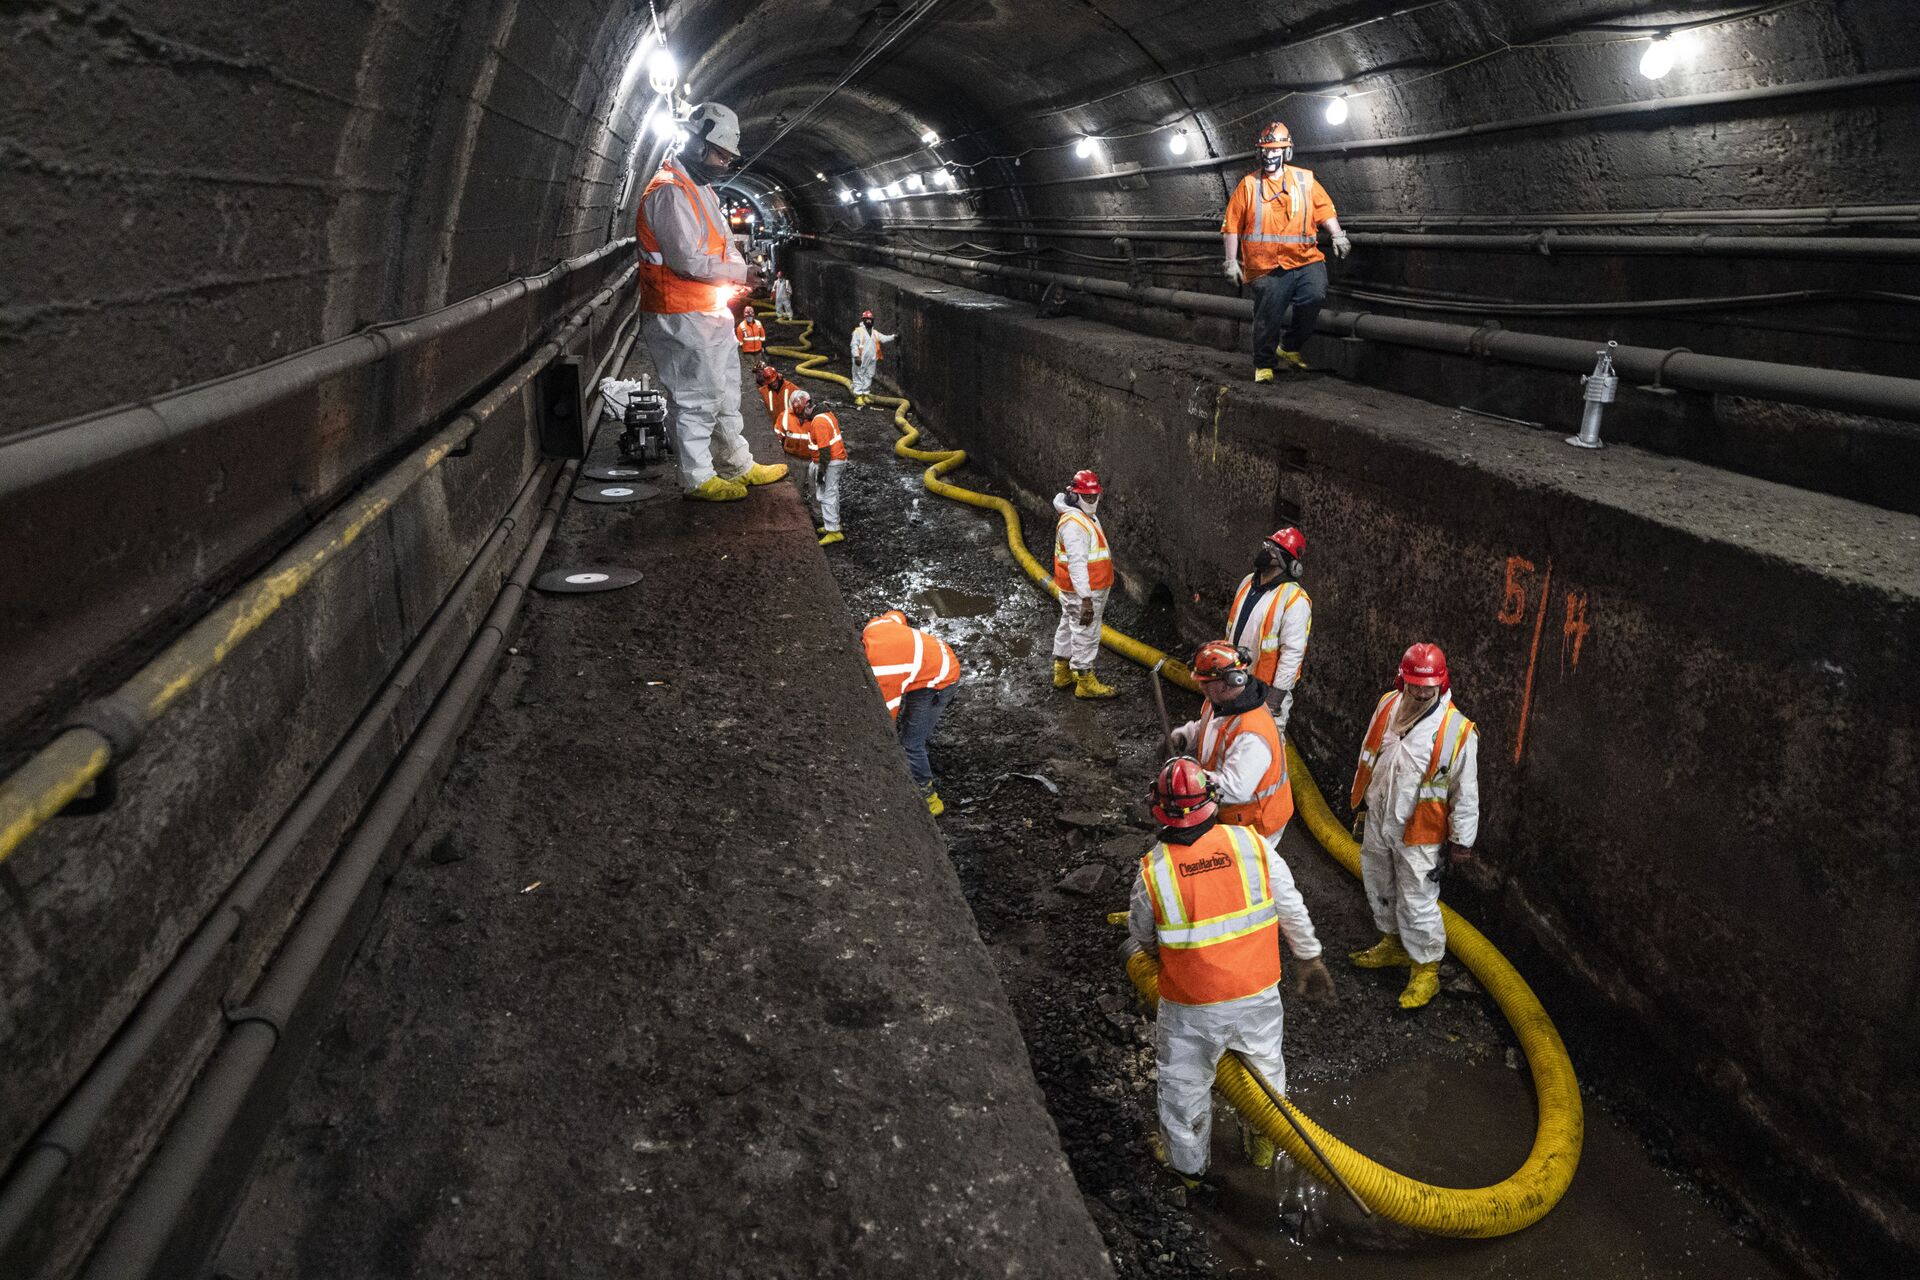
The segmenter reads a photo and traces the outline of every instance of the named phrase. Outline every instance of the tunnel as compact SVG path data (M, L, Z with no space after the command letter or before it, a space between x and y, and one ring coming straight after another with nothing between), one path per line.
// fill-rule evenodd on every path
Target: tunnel
M0 10L0 717L0 1275L47 1280L153 1277L1476 1276L1837 1277L1920 1273L1920 941L1920 783L1920 41L1909 0L733 0L380 0L312 5L17 0ZM1151 868L1174 856L1159 775L1173 724L1204 719L1188 659L1223 632L1269 546L1287 545L1312 627L1271 767L1292 800L1271 852L1312 918L1333 994L1299 990L1315 965L1290 932L1270 999L1285 1006L1285 1073L1258 1092L1223 1058L1204 1173L1165 1168L1168 1005L1123 953L1144 910L1163 979L1185 972ZM1397 909L1356 878L1373 734L1419 691L1415 643L1444 650L1447 704L1474 726L1478 836L1453 825L1431 867L1449 922L1429 1004L1396 1005L1410 969L1358 967ZM871 636L889 609L958 671L922 765ZM1096 653L1064 539L1096 522L1106 632ZM1551 1186L1454 1218L1458 1194L1540 1172ZM660 211L672 207L720 275L689 275Z

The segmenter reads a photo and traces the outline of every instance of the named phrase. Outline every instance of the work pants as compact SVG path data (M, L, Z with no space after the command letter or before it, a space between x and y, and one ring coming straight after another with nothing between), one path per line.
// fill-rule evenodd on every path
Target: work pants
M1077 671L1090 671L1098 654L1103 614L1110 592L1110 588L1095 591L1092 597L1094 604L1092 623L1085 627L1079 626L1080 599L1069 589L1060 594L1061 618L1053 644L1053 657L1069 659L1070 667Z
M1211 1091L1219 1059L1229 1048L1242 1054L1276 1092L1285 1095L1286 1079L1282 1049L1284 1022L1282 1001L1277 985L1250 997L1211 1005L1189 1006L1162 999L1158 1005L1156 1035L1159 1122L1171 1165L1191 1177L1203 1173L1209 1164L1212 1115Z
M828 532L840 531L840 488L842 474L847 464L845 459L833 459L824 464L809 461L807 468L810 486L817 501L821 518L821 527Z
M726 313L647 314L642 327L647 346L672 406L668 425L674 439L682 488L690 490L716 475L732 480L750 470L754 462L744 437L741 410L741 375L738 348Z
M959 687L955 684L939 689L919 689L904 694L899 711L897 731L913 780L923 788L932 784L933 776L928 755L928 748L941 717Z
M877 361L855 361L852 368L852 391L856 396L870 394L877 367Z
M792 316L791 301L776 299L774 304L776 320L791 320Z
M1276 346L1298 354L1312 332L1327 295L1328 277L1325 262L1321 261L1290 269L1277 269L1252 281L1254 310L1253 333L1253 355L1256 368L1273 368L1276 361ZM1282 326L1290 305L1292 317Z
M1431 876L1442 856L1442 845L1406 845L1390 832L1391 822L1375 816L1369 809L1362 844L1363 885L1375 923L1382 933L1397 933L1408 953L1418 963L1438 962L1446 951L1445 924L1439 907L1440 883Z

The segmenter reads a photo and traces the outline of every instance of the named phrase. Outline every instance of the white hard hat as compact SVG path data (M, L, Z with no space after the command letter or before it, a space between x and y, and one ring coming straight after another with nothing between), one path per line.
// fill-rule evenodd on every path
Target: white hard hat
M690 137L694 140L718 147L735 156L741 155L741 138L738 118L731 109L717 102L706 102L695 107L685 123Z

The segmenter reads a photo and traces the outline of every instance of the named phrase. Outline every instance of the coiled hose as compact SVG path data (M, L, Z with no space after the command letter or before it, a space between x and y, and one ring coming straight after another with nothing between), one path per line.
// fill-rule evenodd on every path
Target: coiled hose
M1516 1035L1535 1085L1537 1116L1535 1139L1525 1162L1504 1180L1481 1188L1449 1188L1426 1183L1391 1170L1345 1144L1287 1101L1282 1103L1363 1202L1381 1217L1421 1232L1455 1238L1491 1238L1516 1232L1539 1220L1557 1204L1574 1177L1583 1143L1584 1121L1577 1080L1563 1042L1532 990L1499 950L1471 924L1442 903L1449 947L1492 997ZM1025 549L1018 511L1006 500L953 485L941 477L965 464L965 451L915 449L920 430L908 420L906 398L872 395L868 398L895 406L896 455L927 464L922 484L935 494L1000 514L1011 553L1028 576L1054 596L1060 594L1050 572ZM1214 1083L1236 1110L1313 1176L1332 1187L1338 1183L1278 1110L1268 1094L1232 1055L1224 1055ZM1297 749L1289 742L1286 749L1296 811L1319 844L1354 876L1360 876L1360 846L1334 816ZM1159 667L1175 684L1199 693L1188 666L1112 628L1102 626L1102 644L1142 666ZM774 321L800 328L793 345L768 347L768 352L797 360L796 374L851 386L849 379L825 369L828 356L810 349L811 320ZM1127 963L1128 975L1148 1005L1157 1006L1159 965L1154 957L1135 953Z

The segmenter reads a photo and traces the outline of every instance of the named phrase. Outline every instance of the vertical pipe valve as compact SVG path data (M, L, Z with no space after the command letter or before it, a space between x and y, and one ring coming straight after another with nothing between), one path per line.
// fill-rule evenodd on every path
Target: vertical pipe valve
M1612 354L1618 343L1610 340L1605 349L1596 353L1596 363L1592 372L1582 377L1583 412L1578 435L1566 437L1567 444L1589 449L1599 449L1604 447L1599 435L1604 405L1614 401L1619 381L1612 362Z

